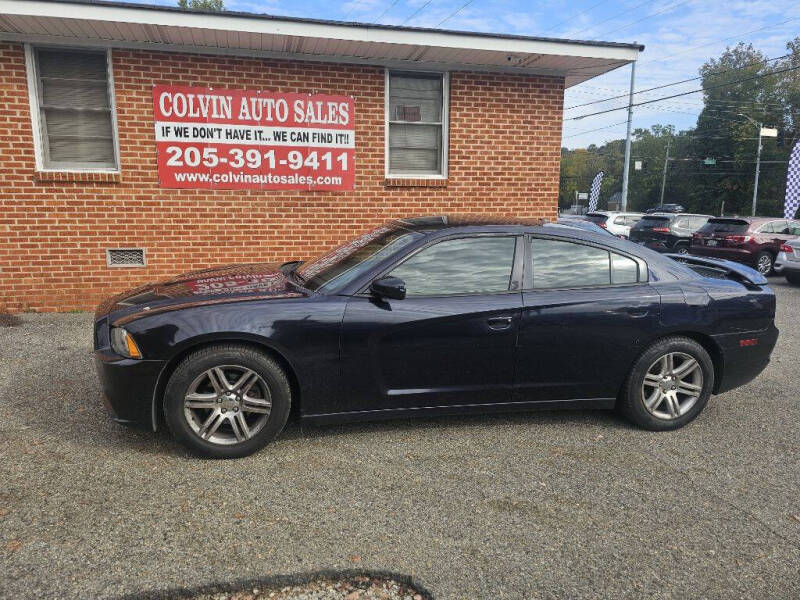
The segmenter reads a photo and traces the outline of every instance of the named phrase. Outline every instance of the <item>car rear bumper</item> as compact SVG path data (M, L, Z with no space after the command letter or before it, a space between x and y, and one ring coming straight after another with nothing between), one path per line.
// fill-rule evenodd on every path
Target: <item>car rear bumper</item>
M689 250L691 254L734 261L750 265L755 265L755 255L747 249L735 248L709 247L692 244Z
M770 361L770 356L776 344L779 332L773 324L770 328L760 331L729 334L713 336L721 349L722 359L714 391L715 394L723 393L741 386L753 380L766 368Z
M153 399L157 381L165 363L161 361L124 359L101 352L95 352L95 365L102 388L105 408L114 421L123 425L149 428L153 428Z
M790 257L784 252L779 252L775 260L773 267L776 273L796 272L800 272L800 258L795 257L794 252Z

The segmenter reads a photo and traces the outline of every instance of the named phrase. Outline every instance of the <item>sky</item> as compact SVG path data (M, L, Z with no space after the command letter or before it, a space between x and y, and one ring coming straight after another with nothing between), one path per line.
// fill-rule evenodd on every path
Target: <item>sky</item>
M707 60L741 41L751 43L770 58L787 54L785 43L800 34L800 0L577 0L568 2L560 0L348 0L341 2L314 0L225 0L225 7L230 10L278 15L365 22L574 39L640 43L646 46L636 66L636 90L644 89L698 76L698 68ZM563 147L578 148L625 137L627 113L623 110L573 121L579 115L625 105L625 99L576 108L568 107L629 92L630 67L624 67L568 89L565 98ZM700 93L634 109L633 128L646 128L656 124L673 125L679 130L693 127L702 106ZM699 82L695 81L657 91L636 95L638 101L697 89ZM177 0L152 0L151 4L174 5Z

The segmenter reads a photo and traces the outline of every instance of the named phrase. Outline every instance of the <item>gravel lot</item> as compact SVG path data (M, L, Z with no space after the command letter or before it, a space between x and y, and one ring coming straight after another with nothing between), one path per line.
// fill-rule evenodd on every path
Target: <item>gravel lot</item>
M23 315L18 326L6 319L0 329L0 597L119 597L236 581L283 586L294 577L339 570L402 574L438 600L484 598L796 598L800 583L800 468L798 366L800 351L800 290L775 277L772 282L779 299L778 325L782 332L769 369L751 385L712 399L702 416L683 431L659 434L634 429L610 413L586 411L422 420L312 428L291 425L278 442L248 459L225 462L194 460L166 435L130 430L114 425L104 413L91 357L90 314Z

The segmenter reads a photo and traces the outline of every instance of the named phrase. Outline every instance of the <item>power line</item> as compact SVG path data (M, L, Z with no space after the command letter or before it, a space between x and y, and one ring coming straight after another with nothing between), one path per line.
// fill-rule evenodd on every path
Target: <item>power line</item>
M799 70L800 66L796 66L777 70L769 73L762 74L717 85L676 94L660 98L653 99L631 104L624 106L573 117L565 120L579 120L588 117L626 109L630 106L638 106L645 105L695 93L704 92L745 82L790 71Z
M551 31L557 28L566 23L571 21L577 17L582 15L609 1L607 0L601 0L601 1L583 10L572 15L568 18L561 21L545 30L544 29L544 33Z
M427 2L426 2L404 20L400 25L403 25L407 23L426 8L429 5L434 1L432 0L427 0Z
M742 66L712 73L710 75L716 75L736 71L760 64L772 62L792 56L792 54L787 54L782 56L770 59L759 61ZM641 94L697 80L701 79L705 76L698 76L696 77L657 86L634 92L634 95ZM568 107L563 110L567 110L622 98L627 98L629 94L620 94L620 95Z
M634 11L643 6L651 2L651 0L646 0L642 2L631 8L616 14L615 15L597 23L595 23L573 33L573 35L577 35L583 32L594 28L602 24L616 19L619 17Z
M640 22L668 11L678 7L689 2L691 0L683 0L675 4L667 7L659 11L650 14L646 16L621 27L611 30L605 32L599 35L594 38L595 40L599 38L621 30L629 27Z
M465 8L474 2L474 0L469 0L466 2L437 24L436 27L440 27L444 23L455 16L459 13Z
M658 62L664 62L670 58L690 51L708 46L713 44L738 38L740 39L747 35L768 29L772 29L793 21L800 19L800 17L793 17L784 21L774 24L769 25L750 31L719 39L703 44L682 50L678 52L666 56L659 59L646 59L641 62L643 63Z
M376 24L392 9L392 8L398 4L400 0L395 0L372 22Z
M627 124L627 120L622 122L607 126L589 130L579 132L561 137L564 139L574 137L588 133L590 133L606 129L609 129L618 126Z

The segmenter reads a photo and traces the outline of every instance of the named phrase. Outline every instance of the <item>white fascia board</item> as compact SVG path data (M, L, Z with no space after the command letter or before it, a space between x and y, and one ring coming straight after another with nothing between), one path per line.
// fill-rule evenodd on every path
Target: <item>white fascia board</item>
M148 9L135 6L125 7L113 5L49 2L37 0L0 0L0 14L34 17L76 19L122 23L132 23L168 27L197 28L210 30L350 41L401 44L440 48L484 50L509 53L555 55L594 58L608 60L635 61L640 51L635 47L599 45L566 41L530 40L442 31L411 30L343 24L284 20L277 17L259 18L221 13L213 15Z

